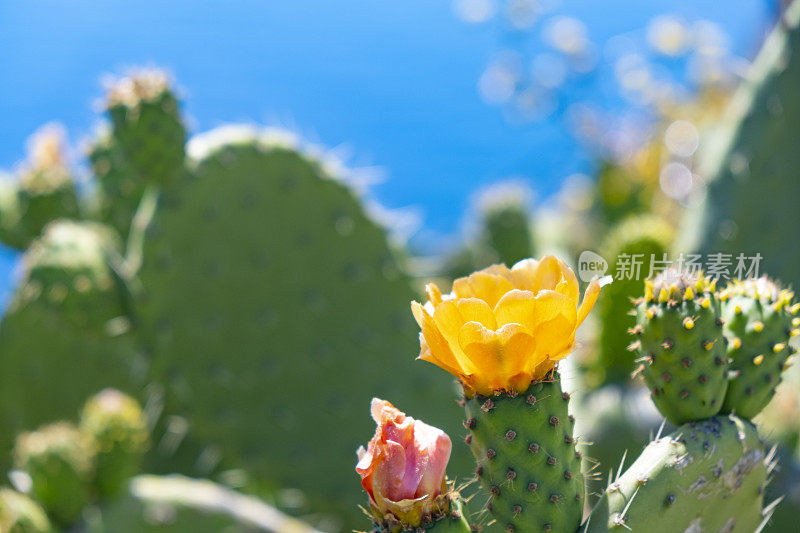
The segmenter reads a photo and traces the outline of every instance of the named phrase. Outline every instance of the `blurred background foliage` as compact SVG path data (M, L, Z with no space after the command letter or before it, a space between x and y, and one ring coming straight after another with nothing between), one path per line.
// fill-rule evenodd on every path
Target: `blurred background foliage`
M450 378L417 362L417 331L407 306L429 278L444 282L491 264L556 252L574 264L586 249L602 255L613 275L623 254L664 255L694 252L763 253L763 270L797 286L800 259L787 226L795 225L800 68L797 16L766 38L785 6L778 2L749 1L722 11L718 3L677 1L662 5L531 0L471 0L391 6L353 2L337 7L311 0L257 8L249 1L226 4L201 50L189 48L215 18L177 2L145 14L148 4L91 6L48 3L50 11L14 2L0 4L0 74L0 110L8 125L0 134L0 162L10 170L0 184L0 232L6 305L0 328L0 467L9 473L0 492L0 527L31 531L77 528L92 531L243 531L313 528L333 532L363 527L353 466L356 447L369 439L368 399L376 395L449 432L455 442L463 435ZM577 396L575 417L585 445L586 468L602 473L616 468L625 450L636 452L662 424L640 383L631 379L629 299L641 293L641 282L618 280L606 289L582 335L579 352L564 364L565 383ZM770 490L784 498L771 529L784 532L800 503L800 375L793 369L759 423L778 446L783 465ZM122 436L148 434L149 445L100 445L96 434L87 436L86 400L110 386L126 393ZM98 74L134 62L169 67L180 81L146 69L106 83L101 126L89 112ZM470 471L467 448L455 443L450 476ZM279 124L282 128L218 124L244 116ZM70 487L66 500L36 489L44 482ZM354 150L321 148L319 141L352 143ZM109 460L120 473L106 491ZM80 51L96 41L108 43L82 58ZM69 22L77 26L54 36L52 29ZM191 38L178 47L174 31Z

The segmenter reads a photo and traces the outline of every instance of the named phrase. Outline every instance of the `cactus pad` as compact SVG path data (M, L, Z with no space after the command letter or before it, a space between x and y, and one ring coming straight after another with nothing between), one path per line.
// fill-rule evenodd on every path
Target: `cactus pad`
M750 419L756 416L769 402L773 397L785 364L794 349L788 344L794 328L792 310L799 310L792 306L793 292L782 290L767 277L733 282L720 294L722 317L725 321L724 332L728 340L728 353L731 363L731 378L722 411Z
M734 417L717 416L703 421L685 424L669 435L651 442L629 469L609 485L581 531L588 533L643 531L654 533L695 532L751 533L758 530L762 520L763 493L770 468L755 427L750 422Z
M273 137L246 130L227 129L202 135L189 145L200 154L192 175L178 190L163 194L147 231L140 278L145 291L141 306L142 324L154 348L156 372L167 377L169 409L188 420L190 434L209 444L207 457L221 454L223 465L244 467L253 481L302 489L313 510L347 516L351 527L357 527L360 520L352 502L359 500L358 488L340 482L352 476L350 463L358 443L355 436L370 432L369 424L351 414L374 396L398 397L406 390L416 391L403 404L435 425L446 428L458 411L446 381L413 363L417 333L405 310L414 293L387 243L385 230L367 217L353 192L318 162Z
M58 221L47 227L42 237L33 243L23 258L23 279L0 325L0 463L4 464L16 433L59 418L72 419L87 397L105 386L115 386L129 391L137 389L135 377L143 373L147 366L140 358L126 329L129 322L126 304L127 298L125 284L112 267L118 259L107 231L97 225Z
M553 372L540 382L532 384L526 392L513 396L503 394L491 397L475 396L464 400L467 417L465 424L470 431L467 440L478 465L476 473L484 489L490 493L487 508L501 528L509 532L575 531L581 520L584 501L584 489L580 455L576 450L573 434L574 419L568 414L569 395L563 392L558 374Z
M153 70L146 70L133 73L117 81L110 89L107 96L107 108L113 127L114 137L129 164L138 174L141 181L164 186L173 184L182 176L185 154L186 132L180 113L178 100L170 87L168 76L164 72Z
M630 347L639 353L640 370L651 392L652 399L665 418L676 425L713 416L721 409L727 387L728 364L718 300L714 291L714 283L703 277L701 273L692 274L669 269L654 279L645 281L645 296L638 301L636 307L637 324L631 332L638 338Z

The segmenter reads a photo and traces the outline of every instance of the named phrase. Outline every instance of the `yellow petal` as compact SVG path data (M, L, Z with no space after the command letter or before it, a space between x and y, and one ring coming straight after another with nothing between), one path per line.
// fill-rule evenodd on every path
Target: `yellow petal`
M535 296L531 291L514 289L503 296L494 308L494 314L498 325L503 325L513 323L518 323L530 328L535 325L536 303Z
M558 261L561 271L562 279L556 287L556 291L564 294L577 304L579 297L579 284L574 272L566 263L559 259Z
M497 326L494 314L489 306L485 301L475 298L465 298L457 301L457 307L462 319L462 323L471 322L477 322L489 329L494 330Z
M421 342L421 352L419 358L436 364L451 373L457 376L463 375L465 370L461 360L456 355L448 342L439 330L435 321L425 309L416 302L412 302L415 315L420 314L422 322L420 325L426 345L423 347Z
M442 295L440 290L435 283L428 283L425 287L426 293L430 302L435 306L439 305L442 301Z
M454 281L453 288L456 295L460 298L466 298L471 297L478 298L486 302L490 307L494 307L499 299L507 292L513 289L511 283L504 277L480 271L471 275L467 278L460 278Z
M510 279L515 288L522 290L533 290L533 282L538 266L538 261L529 258L521 260L512 267L510 274Z
M600 293L600 284L598 279L594 278L586 288L577 316L577 323L576 327L581 325L594 305Z
M562 271L559 260L553 256L545 256L540 259L533 280L533 286L532 291L537 292L543 290L554 290L562 278Z
M480 374L486 381L489 387L493 390L509 387L509 379L525 369L527 361L534 352L535 344L533 337L527 329L517 324L508 324L496 332L486 328L476 322L468 322L462 328L459 339L462 350L475 366L477 370L476 374Z

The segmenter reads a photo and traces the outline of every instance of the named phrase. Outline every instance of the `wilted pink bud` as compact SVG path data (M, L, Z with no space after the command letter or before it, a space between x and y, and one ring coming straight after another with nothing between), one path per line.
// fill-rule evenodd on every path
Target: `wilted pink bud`
M414 527L418 526L423 516L436 510L434 501L445 489L445 470L450 456L452 444L448 435L439 429L407 416L387 401L374 398L371 403L371 414L378 427L366 450L360 449L356 471L360 475L363 488L369 493L372 506L383 514L392 513L399 521Z

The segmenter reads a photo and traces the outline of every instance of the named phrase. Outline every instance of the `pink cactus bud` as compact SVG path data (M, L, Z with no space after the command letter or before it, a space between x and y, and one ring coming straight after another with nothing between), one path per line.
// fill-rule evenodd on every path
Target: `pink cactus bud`
M356 471L360 475L363 488L368 492L372 506L382 514L391 513L402 522L416 527L423 516L433 511L434 501L445 489L445 472L452 446L449 436L439 429L407 416L387 401L374 398L371 404L371 414L378 427L366 450L360 449Z

